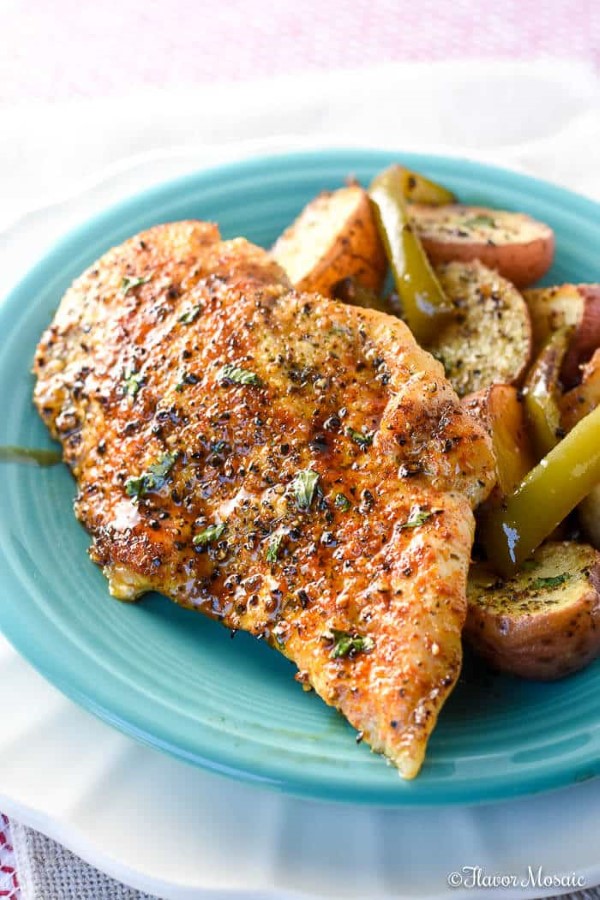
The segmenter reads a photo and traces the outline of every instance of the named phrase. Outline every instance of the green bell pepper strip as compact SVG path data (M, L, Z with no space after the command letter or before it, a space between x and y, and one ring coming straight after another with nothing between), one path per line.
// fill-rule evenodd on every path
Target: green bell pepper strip
M399 165L393 165L387 171L394 171L396 177L401 183L402 194L406 201L435 206L448 205L456 202L456 196L450 191L441 185L428 179L422 175Z
M532 367L526 381L524 393L524 404L534 446L539 459L555 447L564 433L561 427L561 415L557 400L558 384L562 364L569 345L572 329L564 328L555 332L546 343Z
M512 494L507 497L501 506L489 508L482 513L479 536L490 563L502 576L508 577L516 570L600 481L600 405L582 419L526 476Z
M374 211L376 221L391 268L396 288L402 304L404 318L419 343L425 345L435 337L441 324L455 309L444 293L419 239L411 224L409 209L406 200L406 192L409 179L415 177L399 166L393 166L376 176L369 189L369 194Z

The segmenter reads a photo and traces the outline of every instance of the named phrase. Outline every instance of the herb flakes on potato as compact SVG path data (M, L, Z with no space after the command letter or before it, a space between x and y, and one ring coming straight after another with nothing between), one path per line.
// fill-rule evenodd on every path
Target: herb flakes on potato
M440 331L436 339L428 349L444 366L446 375L459 395L464 396L484 389L495 383L514 384L520 380L529 362L531 354L531 327L527 307L521 295L512 284L479 262L466 263L455 262L439 267L437 272L445 292L454 304L455 315Z

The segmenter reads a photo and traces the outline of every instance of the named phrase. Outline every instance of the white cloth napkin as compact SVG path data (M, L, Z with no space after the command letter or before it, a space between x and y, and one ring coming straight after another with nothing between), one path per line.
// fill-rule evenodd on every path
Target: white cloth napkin
M56 237L56 226L49 232L42 217L31 212L96 184L85 205L88 214L128 193L139 190L157 178L174 176L192 165L199 167L259 151L291 149L311 145L364 145L424 150L488 159L557 182L600 200L600 81L591 69L576 62L543 61L531 63L480 62L390 65L368 70L312 75L227 87L190 89L174 94L152 90L115 100L77 101L56 106L25 104L16 108L0 107L0 292ZM17 829L19 861L24 873L23 900L97 900L101 897L143 897L132 891L120 892L74 858L28 831ZM72 224L67 207L58 219L61 231ZM12 253L15 235L19 236L19 253ZM49 857L62 860L58 866L48 866ZM121 174L104 187L102 178ZM600 896L593 890L584 896Z
M18 900L161 900L158 897L137 891L109 877L83 861L64 847L38 832L13 821L11 825L12 839L16 856L21 896Z
M480 62L392 64L373 69L289 77L267 82L191 89L171 94L152 90L114 100L85 100L55 105L24 104L0 109L0 226L25 211L59 199L127 161L192 145L198 149L198 166L247 151L243 144L286 146L300 144L367 145L459 153L466 156L485 157L507 165L515 165L600 199L600 80L591 68L576 62L541 61L536 63Z

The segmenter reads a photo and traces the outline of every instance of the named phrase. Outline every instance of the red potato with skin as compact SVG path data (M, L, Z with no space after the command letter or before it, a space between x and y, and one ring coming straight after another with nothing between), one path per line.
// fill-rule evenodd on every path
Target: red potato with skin
M412 204L411 213L418 234L428 256L435 265L456 261L468 262L478 260L520 288L533 284L547 272L553 262L555 247L554 233L550 227L524 214L457 204L435 207L422 204Z
M528 290L523 293L531 315L534 350L538 352L554 332L566 326L574 329L561 371L562 380L565 387L571 388L581 380L581 366L588 361L594 352L600 345L600 284L565 284L551 287Z
M583 366L581 383L575 387L563 394L559 401L559 405L561 413L561 423L566 432L570 431L581 419L600 404L600 348L594 352L591 359Z
M333 297L335 285L342 280L351 278L359 285L377 293L381 291L387 270L387 261L371 208L369 197L363 188L355 183L332 192L323 192L305 207L296 219L277 240L271 251L272 256L286 272L296 290L321 293L325 297Z
M579 670L600 655L600 554L592 546L574 542L548 542L538 549L527 566L504 582L479 563L470 570L468 586L468 613L464 636L473 649L495 669L525 678L536 680L555 680Z
M561 421L565 431L569 431L586 415L600 404L600 349L598 349L587 364L583 368L582 380L580 384L563 395L560 401ZM600 549L600 485L593 489L590 493L580 504L578 508L579 520L583 531L586 537L596 549Z
M463 405L476 419L482 423L490 435L496 464L498 480L491 500L499 500L511 493L536 463L526 423L523 403L518 391L513 385L495 384L487 389L467 396L462 401Z

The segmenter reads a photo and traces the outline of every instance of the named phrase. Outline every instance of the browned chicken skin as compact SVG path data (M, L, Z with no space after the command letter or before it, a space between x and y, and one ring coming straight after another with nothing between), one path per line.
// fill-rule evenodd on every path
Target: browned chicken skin
M487 494L493 481L493 463L486 436L461 408L439 364L418 347L403 322L382 314L290 291L285 275L264 251L240 239L221 243L216 226L196 221L155 227L109 252L72 285L37 350L35 403L54 436L60 440L79 487L75 513L93 536L92 559L102 566L115 597L132 601L148 590L159 590L176 602L264 638L297 664L300 678L344 714L375 750L385 753L408 779L417 773L440 708L455 684L461 665L461 634L466 612L465 585L474 527L471 508Z

